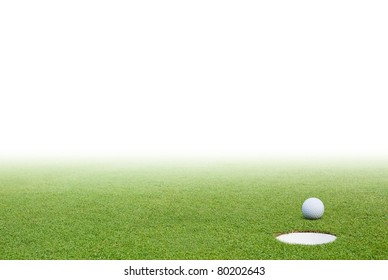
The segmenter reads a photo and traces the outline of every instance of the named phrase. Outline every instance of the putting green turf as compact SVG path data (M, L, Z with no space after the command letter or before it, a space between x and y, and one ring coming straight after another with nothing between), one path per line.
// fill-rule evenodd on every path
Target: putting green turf
M161 165L139 166L127 164L56 165L52 166L3 165L0 169L0 259L388 259L388 163L370 166L322 165L242 164L234 163L197 166ZM337 240L333 243L315 246L283 244L275 239L276 234L294 231L318 231L336 234ZM301 206L305 199L313 196L318 197L324 202L326 209L323 219L313 221L302 219Z

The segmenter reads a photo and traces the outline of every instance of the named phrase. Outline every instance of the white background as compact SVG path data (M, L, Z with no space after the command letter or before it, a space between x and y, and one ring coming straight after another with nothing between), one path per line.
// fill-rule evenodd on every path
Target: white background
M194 279L209 280L214 279L221 280L225 279L252 280L256 279L269 280L290 279L305 280L350 279L354 280L363 279L386 280L388 275L387 265L388 261L309 261L305 260L301 261L278 261L274 260L229 261L155 261L151 260L145 261L136 261L131 260L123 261L81 261L0 261L0 275L2 279L13 280L35 279L44 280L59 279L57 280L80 279L93 279L100 280L133 279L137 280L142 279ZM140 269L143 267L151 269L177 269L181 265L187 274L189 269L208 269L209 276L124 276L124 269L128 269L130 265L133 269ZM265 275L235 276L228 275L217 276L218 267L265 267ZM210 270L214 270L213 274Z
M180 1L92 1L78 0L56 1L14 1L0 2L0 157L44 157L113 156L136 157L307 156L388 156L388 97L388 4L384 1L214 1L210 0Z

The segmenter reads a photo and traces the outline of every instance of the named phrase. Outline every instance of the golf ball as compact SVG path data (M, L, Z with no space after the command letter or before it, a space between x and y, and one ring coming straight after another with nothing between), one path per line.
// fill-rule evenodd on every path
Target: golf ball
M306 200L305 200L302 206L302 212L304 217L308 219L317 219L321 218L324 212L324 206L323 202L320 199L313 197Z

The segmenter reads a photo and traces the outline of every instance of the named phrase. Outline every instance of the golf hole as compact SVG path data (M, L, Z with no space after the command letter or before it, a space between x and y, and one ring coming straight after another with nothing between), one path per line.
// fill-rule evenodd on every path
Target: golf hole
M282 234L276 237L279 241L290 244L312 245L318 245L323 244L330 243L336 240L336 236L331 234L314 232L294 232L292 233Z

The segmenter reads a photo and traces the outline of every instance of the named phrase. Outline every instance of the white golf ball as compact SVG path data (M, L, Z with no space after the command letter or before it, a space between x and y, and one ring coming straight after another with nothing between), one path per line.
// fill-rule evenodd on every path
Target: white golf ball
M324 212L324 206L323 202L320 199L313 197L306 200L305 200L302 206L302 212L304 217L308 219L317 219L321 218Z

